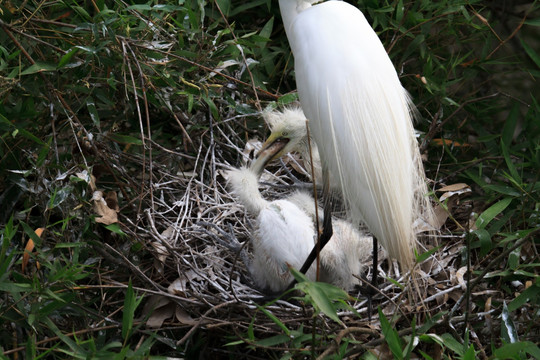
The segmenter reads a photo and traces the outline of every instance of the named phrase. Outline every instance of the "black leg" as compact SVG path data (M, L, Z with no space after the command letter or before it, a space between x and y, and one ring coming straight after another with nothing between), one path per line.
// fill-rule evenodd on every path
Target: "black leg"
M318 259L320 251L321 251L331 238L333 234L332 221L332 212L333 204L332 197L330 193L329 184L328 180L326 180L323 186L324 208L324 213L322 233L318 238L317 244L314 247L308 256L300 270L301 274L305 274L312 264L315 259L319 260ZM287 289L288 290L294 287L296 280L294 279L291 283ZM327 179L328 177L324 177Z
M366 295L368 304L368 320L371 321L372 309L372 297L376 294L378 285L378 242L376 237L373 237L373 271L372 275L371 284L366 284L364 288L365 288Z

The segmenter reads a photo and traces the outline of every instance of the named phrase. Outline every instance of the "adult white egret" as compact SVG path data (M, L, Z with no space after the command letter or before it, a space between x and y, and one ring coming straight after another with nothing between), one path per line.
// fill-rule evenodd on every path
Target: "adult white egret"
M261 152L250 168L235 169L228 172L228 180L233 192L249 213L256 217L257 234L254 238L253 249L254 254L251 269L252 277L257 285L275 292L283 291L290 285L292 278L288 270L289 266L300 268L308 256L315 243L315 201L308 193L297 192L286 198L270 202L264 199L258 189L258 178L265 166L274 156L281 144L275 143ZM334 220L334 234L326 246L321 252L321 262L320 281L328 282L347 290L359 282L354 275L360 275L363 261L370 255L371 238L364 236L351 224L343 220ZM307 273L308 278L315 281L316 275L313 265Z
M332 175L331 182L340 189L352 220L356 222L364 221L370 230L387 251L390 257L395 258L406 268L410 268L413 262L413 251L415 247L414 218L421 213L421 206L430 206L423 198L426 193L422 166L411 120L411 103L381 42L360 11L352 5L339 1L330 1L315 4L318 0L280 0L279 4L287 36L294 56L296 81L301 105L309 121L309 128L319 148L325 181Z

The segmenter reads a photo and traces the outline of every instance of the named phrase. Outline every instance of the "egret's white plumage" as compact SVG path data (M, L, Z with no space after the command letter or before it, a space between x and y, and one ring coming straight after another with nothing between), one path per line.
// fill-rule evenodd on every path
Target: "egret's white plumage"
M414 218L421 213L421 207L429 208L429 203L423 198L426 191L421 163L410 114L411 103L382 44L362 13L352 5L337 0L312 5L316 0L279 0L280 8L285 28L294 57L296 79L301 105L309 121L311 133L317 144L324 169L342 193L352 219L356 221L364 221L391 256L407 267L412 266L415 241L413 225Z
M354 276L362 273L362 264L368 260L372 250L372 238L364 235L354 226L351 223L341 219L332 218L333 231L333 235L320 254L320 281L330 283L340 287L346 290L350 290L355 285L360 285L358 278ZM314 223L317 214L315 210L315 203L312 196L304 192L297 192L286 198L290 201L298 206L302 211L310 216ZM319 208L318 215L322 214L323 210ZM319 218L319 224L322 224L322 218Z
M263 151L249 169L245 168L235 169L228 172L229 185L240 203L244 205L248 213L256 218L256 232L253 242L253 261L251 265L251 272L256 285L277 292L284 290L291 283L292 278L288 270L289 266L300 269L314 245L316 237L315 226L315 201L312 196L304 192L297 192L284 199L269 201L264 199L258 189L258 177L267 163L279 149L281 145L272 145L269 150ZM333 219L334 234L321 253L320 281L328 282L347 290L359 282L353 275L361 274L362 264L370 255L372 239L363 235L351 224L343 220ZM312 265L306 275L312 280L316 279L315 265ZM318 214L323 214L320 208Z
M300 269L313 247L315 233L312 218L291 201L284 199L275 200L271 202L264 199L258 189L258 175L250 169L243 168L229 171L228 176L229 184L233 192L249 213L256 218L256 233L253 239L253 259L251 271L253 279L258 286L276 292L284 291L292 281L292 277L289 271L288 266ZM311 269L306 273L310 279L314 279L315 275Z
M299 106L292 106L279 110L267 111L263 113L263 118L270 128L271 134L263 146L263 148L280 139L286 139L283 148L278 151L273 158L278 158L290 152L298 152L301 156L309 175L313 176L317 184L322 186L322 168L317 145L314 141L308 141L307 130L307 120L302 110ZM311 174L311 165L313 162L313 174Z

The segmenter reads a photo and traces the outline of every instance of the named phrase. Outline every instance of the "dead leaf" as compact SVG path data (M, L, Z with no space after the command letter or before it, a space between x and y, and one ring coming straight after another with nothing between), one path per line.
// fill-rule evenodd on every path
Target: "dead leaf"
M165 297L157 295L152 295L147 300L143 309L143 315L145 316L150 313L150 315L146 321L146 325L150 328L160 328L165 320L174 316L176 304L169 299Z
M96 222L101 223L108 225L118 222L117 210L112 209L108 206L106 201L103 196L103 192L98 190L99 191L94 191L92 198L94 202L94 211L99 216L95 218Z
M23 257L21 267L22 273L26 272L25 271L30 258L30 256L35 247L34 241L30 238L29 238L24 250L23 255ZM43 233L45 229L46 228L39 228L34 231L37 236L40 237ZM35 262L38 269L40 268L40 266L39 262Z
M197 280L201 280L201 278L194 270L190 270L185 273L183 278L178 278L169 285L168 290L170 294L181 296L185 295L185 291L187 290L187 285L190 281Z
M461 190L466 189L470 189L469 185L468 185L465 183L455 183L457 184L448 185L436 190L437 191L444 192L448 192L448 191L452 192Z
M177 305L175 314L176 318L180 323L188 325L194 325L198 323L198 321L194 319L184 310L179 306Z
M446 222L449 216L449 211L439 204L437 204L434 208L434 213L433 220L434 224L433 225L435 229L441 229L442 227Z
M465 290L466 288L466 282L464 279L464 275L467 271L467 267L465 266L458 269L458 270L455 275L456 275L456 279L458 283L459 284L460 284L462 289Z
M166 240L169 244L174 234L174 227L170 226L161 233L162 241L155 241L151 243L157 253L157 258L154 264L155 268L159 273L163 273L164 269L164 265L168 256L170 255L167 247L161 242Z
M432 140L432 144L439 146L441 146L444 144L445 146L462 147L470 147L471 145L467 143L464 143L457 141L446 139L438 138L436 138Z

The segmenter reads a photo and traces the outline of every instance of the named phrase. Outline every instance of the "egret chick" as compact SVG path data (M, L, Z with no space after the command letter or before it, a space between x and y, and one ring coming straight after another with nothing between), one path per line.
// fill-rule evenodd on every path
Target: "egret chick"
M262 288L275 293L285 290L291 283L293 278L289 271L289 267L300 269L313 247L315 230L313 224L312 218L291 201L283 199L268 201L263 198L258 189L258 181L259 173L251 168L243 168L229 171L228 176L231 189L245 207L248 213L256 218L256 232L253 242L253 259L250 270L255 283ZM311 268L306 275L311 279L315 278L313 270Z
M333 235L325 247L321 250L320 257L320 281L330 283L345 290L351 290L353 286L360 285L360 280L353 275L359 276L363 271L363 265L368 259L372 250L372 237L364 235L354 226L350 222L332 217L333 231ZM315 222L316 213L314 200L312 196L303 192L297 192L288 197L288 200L295 204L311 217L313 222ZM322 214L323 210L319 207L318 214ZM322 219L318 222L322 225Z

